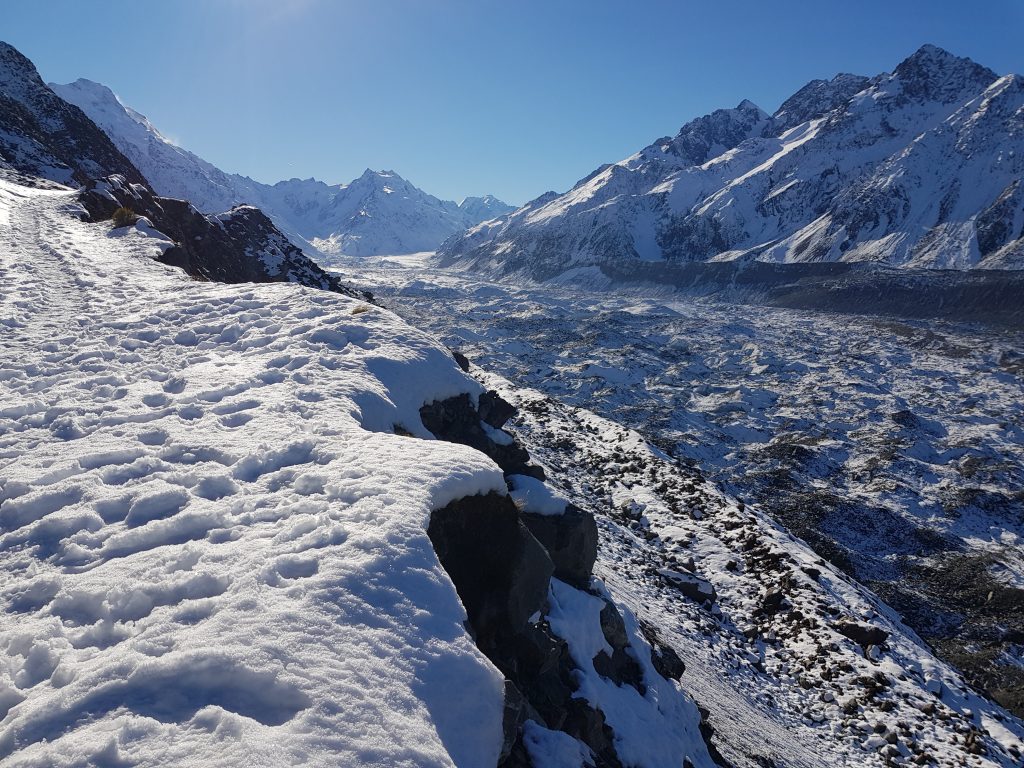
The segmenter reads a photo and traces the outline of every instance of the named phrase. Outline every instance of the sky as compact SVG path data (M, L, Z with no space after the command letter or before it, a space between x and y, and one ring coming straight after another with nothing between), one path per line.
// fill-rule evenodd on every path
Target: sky
M564 191L602 163L620 160L699 115L749 99L770 112L808 80L846 72L871 75L890 70L926 41L1005 73L1024 73L1024 2L1020 0L771 0L674 0L168 0L83 2L79 0L0 0L0 37L33 60L46 81L64 83L83 77L109 85L127 105L145 114L166 136L221 168L267 182L312 176L331 183L348 182L367 168L393 170L432 194L451 200L490 193L519 205L549 190Z

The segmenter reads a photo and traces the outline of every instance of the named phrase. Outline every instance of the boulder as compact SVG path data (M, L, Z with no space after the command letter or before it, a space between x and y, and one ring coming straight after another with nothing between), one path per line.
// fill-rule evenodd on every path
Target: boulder
M669 585L673 587L689 598L697 602L714 602L717 598L717 593L713 585L705 579L699 577L692 573L675 571L665 568L657 570L660 577Z
M521 515L524 524L547 551L554 565L554 573L557 578L580 588L586 588L589 584L597 554L598 533L595 518L589 513L569 503L561 515L536 514L524 511Z
M466 445L484 453L497 463L505 474L518 474L531 476L543 480L544 474L542 468L529 464L529 453L513 440L497 443L484 429L480 412L473 404L468 394L464 393L457 396L429 403L420 408L420 415L424 427L439 439Z
M470 368L470 363L468 358L461 352L457 350L449 350L462 371L468 373Z
M480 419L495 429L500 429L517 412L516 408L502 398L495 391L491 390L481 395L478 400L478 408Z
M428 535L443 566L451 578L466 609L471 627L481 645L494 644L500 635L519 632L526 626L528 618L541 609L545 601L554 567L548 554L521 522L516 508L509 497L493 493L464 497L432 513L428 529Z
M837 631L865 648L869 646L880 646L887 640L889 633L880 627L842 620L835 625Z

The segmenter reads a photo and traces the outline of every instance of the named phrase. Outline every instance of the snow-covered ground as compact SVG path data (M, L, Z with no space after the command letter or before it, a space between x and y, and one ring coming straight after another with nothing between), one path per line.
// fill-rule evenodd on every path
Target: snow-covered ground
M479 652L462 625L466 615L425 534L430 511L464 495L506 489L500 470L481 453L445 442L396 436L394 425L426 438L417 409L433 399L479 390L438 344L386 311L346 297L291 285L236 286L197 282L152 260L161 245L141 232L80 223L71 216L73 192L31 190L4 182L0 186L0 534L0 716L0 761L5 765L494 765L501 742L503 678Z
M387 310L350 297L289 284L233 285L200 282L153 260L168 243L143 221L129 229L81 222L74 192L55 184L31 189L0 177L0 763L6 766L150 765L495 766L503 745L506 681L471 639L458 595L426 535L431 512L465 496L507 491L501 469L481 452L432 438L420 418L421 405L467 393L475 399L483 387L462 372L447 349ZM573 692L595 708L623 760L652 768L713 765L699 730L701 715L677 683L660 676L634 616L625 613L625 644L641 676L639 685L619 685L599 674L593 656L607 651L602 583L587 592L552 579L547 604L529 621L548 625L576 663ZM537 768L581 767L592 753L581 741L533 722L525 725L523 746ZM527 509L557 515L559 502L529 477L512 498Z
M968 692L960 676L934 656L893 610L822 559L822 554L895 600L906 591L929 591L928 575L964 554L985 558L995 584L1015 600L1024 568L1019 500L1024 481L1024 425L1021 420L1020 335L969 328L703 303L661 301L494 283L430 268L427 257L363 260L338 271L348 279L370 283L386 304L508 382L488 381L525 407L519 427L526 446L569 484L564 493L604 518L600 564L613 593L662 631L691 667L684 679L741 763L759 754L785 765L865 764L869 753L891 742L870 739L877 722L890 723L936 717L916 694L941 683L956 695L942 701L969 719L993 735L1005 745L1020 744L1022 724ZM718 615L697 609L668 585L689 557L720 594ZM884 651L836 649L836 622L868 622L893 634ZM798 584L799 601L788 591L783 615L799 629L765 623L758 606L781 585ZM615 422L637 428L683 463L663 461ZM863 688L879 670L901 682L878 700ZM1002 669L1019 669L1020 647L1003 641ZM850 666L822 687L806 669ZM956 765L962 751L945 740L940 761ZM780 530L767 512L816 546L817 552ZM940 743L948 723L928 726ZM820 582L801 573L805 567L823 575ZM976 640L954 634L963 650ZM770 549L750 562L750 550Z

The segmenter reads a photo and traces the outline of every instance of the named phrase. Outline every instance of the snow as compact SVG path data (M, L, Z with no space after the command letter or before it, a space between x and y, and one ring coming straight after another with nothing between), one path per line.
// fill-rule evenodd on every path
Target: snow
M199 282L152 260L164 245L143 226L110 238L108 226L77 221L71 192L30 190L5 181L1 183L0 320L5 338L0 365L0 568L4 611L0 616L0 751L5 765L174 764L494 766L501 740L503 678L481 655L464 628L465 613L424 532L431 510L462 496L506 489L499 469L482 454L461 446L393 434L395 425L426 438L417 410L429 400L482 390L456 367L446 350L390 313L343 296L283 284L230 286Z
M591 660L602 651L610 654L612 650L601 632L599 615L604 605L603 600L553 579L548 618L553 632L567 641L572 656L581 670L576 674L580 687L576 695L584 698L603 713L614 734L616 751L625 764L656 768L677 768L688 758L694 766L713 765L703 748L702 739L697 728L700 718L693 702L679 695L675 684L667 681L655 672L648 653L637 653L635 659L641 666L647 691L643 696L632 686L615 684L595 671ZM647 648L646 644L640 636L635 619L628 610L623 610L627 633L634 648Z
M524 743L532 763L537 768L582 768L593 763L594 758L589 749L567 734L559 731L553 731L543 727L534 721L528 721L524 727Z
M548 516L555 516L564 514L568 500L550 488L547 484L530 476L518 475L510 475L507 480L511 485L510 496L520 510L530 513Z
M609 265L627 282L631 262L727 261L743 257L775 262L876 261L896 266L939 269L1018 268L1021 254L1020 225L1024 210L1018 190L1024 171L1020 154L1013 149L1020 136L1024 88L1019 76L1000 77L968 60L924 48L891 72L870 79L851 76L812 82L791 97L771 119L748 101L733 110L720 110L687 123L673 139L662 139L617 164L601 166L564 194L547 196L506 216L446 241L438 250L438 265L463 267L490 276L516 275L542 281L587 267ZM991 220L986 248L979 247L980 225Z

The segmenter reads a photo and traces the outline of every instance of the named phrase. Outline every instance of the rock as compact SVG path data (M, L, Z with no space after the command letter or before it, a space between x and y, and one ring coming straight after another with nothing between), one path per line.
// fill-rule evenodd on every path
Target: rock
M521 520L547 551L554 565L556 577L575 586L584 588L589 585L593 567L596 560L598 536L596 523L592 514L569 504L562 515L545 515L521 512Z
M902 427L908 429L913 429L920 426L920 421L910 410L901 410L891 414L890 418L893 422Z
M495 391L491 390L479 396L478 403L478 410L480 419L495 429L500 429L517 412L516 408L502 398Z
M450 350L453 357L461 370L468 373L470 368L470 363L467 357L462 353L457 350Z
M683 573L667 569L660 569L656 572L666 583L678 590L687 597L697 602L714 602L717 598L717 593L713 585L706 580L691 573Z
M493 493L464 497L432 513L427 532L441 563L451 578L467 611L470 624L481 645L493 644L498 634L519 632L526 626L527 620L543 606L554 567L547 553L519 519L518 512L509 498Z
M596 672L620 685L630 685L638 690L642 696L646 694L646 687L643 682L643 672L639 664L628 652L629 642L624 621L616 606L607 598L600 614L600 622L602 633L613 650L611 655L602 649L592 660Z
M86 210L90 221L104 221L110 219L117 208L126 207L149 220L155 228L175 242L174 246L166 250L160 258L161 262L180 268L195 278L230 283L253 282L294 282L310 287L341 293L372 302L372 295L346 287L335 277L321 268L288 240L261 210L250 206L239 206L228 212L216 215L204 215L186 201L157 197L144 185L130 183L124 176L112 175L101 179L91 181L79 196L79 201Z
M495 461L505 474L518 474L531 476L543 481L544 475L542 468L529 464L529 453L513 440L500 444L494 441L481 426L482 419L478 410L473 404L468 394L463 394L424 405L420 410L421 419L425 428L440 439L466 445L484 453Z
M628 639L623 618L618 610L612 602L605 600L605 604L600 613L600 626L605 639L613 649L625 648L628 644Z
M865 650L869 646L880 646L887 640L889 633L879 627L846 621L840 621L835 626L836 630L848 638L861 645Z
M509 757L516 743L520 737L522 727L526 719L526 701L522 694L511 680L505 679L505 685L504 706L502 727L503 733L503 741L498 764L504 763Z
M583 699L573 698L568 701L566 707L566 719L561 730L588 745L597 757L599 766L610 768L621 768L622 764L615 750L612 730L606 723L603 713L590 707Z
M656 671L663 677L670 680L680 680L685 672L685 664L675 651L670 647L662 643L653 629L645 623L640 624L641 631L651 648L651 659Z
M90 179L116 173L137 184L147 183L142 174L116 147L107 135L90 120L79 108L62 100L42 81L34 65L8 43L0 42L0 154L5 162L16 170L34 177L41 177L74 187L88 183Z
M785 596L781 591L773 590L767 593L762 600L760 609L763 614L770 615L777 613L781 610Z

